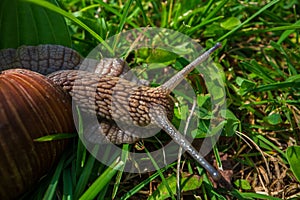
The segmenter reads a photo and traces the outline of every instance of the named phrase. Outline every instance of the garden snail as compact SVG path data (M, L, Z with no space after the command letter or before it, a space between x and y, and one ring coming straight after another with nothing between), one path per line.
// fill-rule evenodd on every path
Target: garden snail
M173 103L170 94L173 88L191 71L200 63L207 59L211 53L221 46L218 43L178 73L168 81L159 87L153 88L145 86L141 86L117 76L127 70L125 64L116 64L117 60L109 60L98 64L97 69L109 69L96 74L92 72L75 70L81 62L80 56L74 51L65 47L54 45L43 45L35 47L26 47L16 50L11 50L0 52L0 57L3 63L0 63L0 69L15 68L21 67L36 71L45 74L49 73L48 78L56 87L60 86L61 88L72 96L72 99L80 103L82 109L88 112L95 113L102 119L103 126L102 133L106 135L107 139L116 144L125 143L132 143L138 140L138 136L134 133L124 130L118 128L116 122L119 121L137 126L161 127L177 143L205 168L211 175L214 180L219 180L221 176L218 171L213 168L191 145L176 129L169 121L172 117L173 107ZM94 91L92 87L96 87L96 96L93 102L86 101L89 91ZM130 118L123 117L129 110ZM40 64L42 63L50 63L49 67ZM50 59L43 54L55 56ZM114 93L115 102L112 97L112 90ZM114 67L119 65L121 69ZM115 106L111 106L114 102Z

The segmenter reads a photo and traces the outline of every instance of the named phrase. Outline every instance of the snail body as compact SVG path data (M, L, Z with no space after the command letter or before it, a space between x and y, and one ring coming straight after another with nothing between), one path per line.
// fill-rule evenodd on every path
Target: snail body
M221 46L218 44L206 52L164 84L157 88L153 88L137 84L121 78L127 69L123 61L112 59L104 59L99 63L95 63L94 70L88 71L72 70L78 69L78 65L82 64L82 58L75 51L68 48L56 45L42 45L35 47L22 47L21 49L4 51L0 52L0 69L14 68L23 67L40 72L44 74L50 73L46 78L55 89L57 87L69 94L80 106L84 111L89 112L98 116L101 129L101 134L105 135L109 141L116 144L127 143L132 143L138 140L139 136L135 133L134 128L125 130L118 127L117 122L120 121L128 125L135 127L141 127L148 126L148 128L157 127L161 128L170 135L172 139L182 147L208 171L215 180L220 180L220 173L214 169L191 145L172 125L170 121L172 117L174 104L170 95L172 90L188 73L194 69L197 64L206 60L211 53ZM72 118L71 109L66 104L67 100L56 103L68 107L61 110L67 110L60 118L68 118ZM40 104L39 106L46 107L50 111L46 111L55 114L51 109L56 107ZM69 129L61 129L58 131L65 132L72 131L74 127L70 125ZM41 96L48 95L50 99L65 99L57 96L50 97L49 94L38 95ZM19 115L14 117L18 122L30 112L22 116ZM28 136L29 140L35 138L25 133L21 133ZM50 122L40 122L41 127ZM1 114L5 108L0 104ZM26 87L24 87L34 91L34 87ZM5 87L0 83L1 87L6 92ZM42 119L44 116L34 113ZM53 122L53 126L62 126ZM7 141L1 145L11 144ZM39 104L39 100L31 100ZM11 125L11 121L8 121L7 126ZM25 111L28 105L23 105ZM65 123L59 119L58 123ZM7 98L6 103L12 100ZM7 155L4 150L2 154ZM8 109L15 109L13 106ZM35 73L33 72L24 72L27 73ZM98 75L95 71L99 71ZM96 131L100 132L100 128ZM23 87L16 87L22 89ZM2 129L0 133L3 134Z

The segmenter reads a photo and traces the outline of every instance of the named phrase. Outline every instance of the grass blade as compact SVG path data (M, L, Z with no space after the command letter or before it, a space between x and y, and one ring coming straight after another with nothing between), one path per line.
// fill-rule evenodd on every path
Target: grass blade
M125 165L127 158L128 160L129 150L129 144L123 144L121 159L122 160L124 164L120 170L119 171L117 175L113 190L112 199L115 199L117 193L121 180Z
M81 21L75 17L70 13L69 13L58 7L44 0L20 0L22 1L35 4L43 7L60 14L69 19L80 26L81 27L88 32L96 39L100 42L112 53L113 51L109 45L96 33L94 31Z
M123 10L122 16L120 20L119 28L118 29L118 33L122 33L120 32L122 31L126 21L126 19L128 15L130 6L132 5L133 1L134 0L129 0L128 2L127 0Z
M76 186L75 191L74 198L77 199L78 199L80 195L84 192L87 186L88 182L88 181L93 170L92 170L94 165L95 159L91 154L88 159L86 164L85 165L80 177Z
M69 200L73 199L73 187L72 182L71 171L70 169L66 169L65 171L64 169L63 176L63 195L62 200Z
M55 195L55 192L60 176L63 169L64 163L66 159L66 154L63 154L63 155L56 168L55 172L47 189L43 197L43 199L53 199Z
M107 186L107 185L111 180L118 170L119 170L124 166L124 162L122 161L116 161L116 162L112 164L109 168L107 168L101 176L96 179L93 183L85 192L79 199L82 200L87 200L94 199L97 195L103 188Z
M172 199L173 200L175 200L175 198L173 193L167 181L163 175L161 170L151 155L149 151L145 148L145 150L147 154L152 162L152 163L156 169L159 174L159 175L162 180L162 184L164 184L169 194Z

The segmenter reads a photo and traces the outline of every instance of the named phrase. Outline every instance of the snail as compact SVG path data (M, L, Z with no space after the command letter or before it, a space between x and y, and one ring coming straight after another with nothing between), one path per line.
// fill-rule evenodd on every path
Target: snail
M157 127L162 129L178 144L206 169L214 180L219 180L221 177L220 173L195 150L185 137L182 136L170 122L173 115L174 104L170 94L173 89L180 83L182 79L200 63L207 59L211 53L222 45L218 43L180 71L168 81L160 86L155 88L137 84L122 78L122 75L128 70L126 65L122 60L110 59L102 59L100 63L97 63L95 68L98 73L87 71L78 70L78 66L82 63L82 58L78 53L71 49L57 45L48 45L30 46L0 51L0 69L3 70L13 68L23 68L48 75L45 77L34 72L16 69L16 72L23 74L32 74L46 80L45 82L50 82L53 87L63 91L71 96L73 101L76 101L82 110L88 113L96 114L100 120L100 134L104 134L107 140L116 144L136 142L139 138L138 134L133 129L125 130L118 127L118 121L133 127L143 127L147 126L149 129ZM63 114L70 115L67 101L57 96L49 97L51 99L58 99L62 100L64 105L68 111ZM91 100L89 98L91 90L94 92L95 98ZM70 129L61 130L62 132L71 131L73 127L69 127ZM70 116L60 116L69 120ZM3 108L3 105L1 111L14 108ZM1 83L1 90L6 90L2 85ZM6 76L7 71L1 73ZM11 122L8 120L7 125L9 126ZM6 99L9 103L12 99ZM32 103L39 103L38 99L37 101ZM50 105L49 110L53 109ZM65 123L59 120L59 123ZM43 126L44 122L39 124ZM53 126L59 126L54 123ZM36 137L29 136L33 139ZM7 153L3 151L2 154Z

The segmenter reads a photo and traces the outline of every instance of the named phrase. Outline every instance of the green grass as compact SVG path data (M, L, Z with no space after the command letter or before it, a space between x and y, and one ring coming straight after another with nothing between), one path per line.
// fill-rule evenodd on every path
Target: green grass
M182 33L194 39L204 47L209 47L218 41L224 46L213 55L213 59L224 72L223 77L225 84L227 107L229 111L226 113L227 119L220 138L214 148L214 154L219 156L227 178L231 180L233 188L215 187L201 167L188 157L184 159L182 170L193 177L201 178L201 184L188 193L183 193L184 198L219 199L268 199L299 198L300 192L297 171L291 169L290 164L297 167L297 161L292 153L286 154L287 147L300 145L300 63L300 5L298 1L284 1L274 0L266 5L266 1L244 1L240 2L224 0L196 1L177 1L171 0L166 2L155 0L144 1L138 0L104 2L99 0L58 0L59 8L39 0L24 0L29 4L36 3L53 11L66 18L69 37L71 38L70 45L84 56L100 42L118 33L138 27L158 27L171 29ZM43 179L36 191L26 195L31 198L40 199L44 197L48 199L152 199L153 195L163 191L175 199L171 176L177 173L175 163L154 172L139 175L115 171L122 168L122 162L117 162L110 167L106 167L89 154L80 141L73 141L70 150L66 152L52 173ZM198 94L196 102L202 106L197 114L200 124L192 133L199 138L206 133L211 109L208 95L197 73L190 76L194 88ZM187 113L192 99L183 98L181 107L176 108L174 122L176 126L180 122L179 113ZM142 65L146 60L135 55L128 63L134 68L138 62ZM145 149L160 148L158 141L151 142L145 141ZM173 67L177 69L183 63L175 59L176 63ZM62 35L56 42L65 41ZM129 145L129 149L135 150L135 145ZM52 26L54 36L57 27ZM196 139L195 145L199 144L200 139ZM190 189L182 186L184 192ZM23 27L22 32L29 31ZM162 136L162 141L168 140Z

